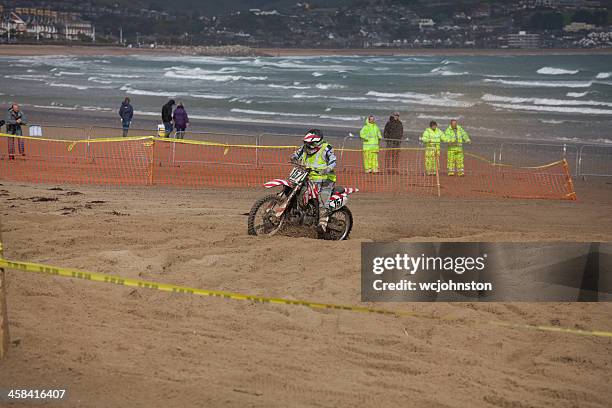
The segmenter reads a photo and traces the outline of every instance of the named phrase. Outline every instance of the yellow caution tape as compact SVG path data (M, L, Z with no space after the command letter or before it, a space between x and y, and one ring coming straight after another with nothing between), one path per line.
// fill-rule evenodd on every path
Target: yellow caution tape
M265 303L303 306L315 309L325 309L340 310L363 313L386 315L398 317L414 317L449 321L470 322L460 318L444 317L438 317L405 311L396 311L365 307L287 299L244 294L224 291L202 289L117 276L74 269L27 262L12 261L0 258L0 268L4 268L27 272L82 279L91 281L138 288L154 289L167 292L182 293L196 295ZM572 334L585 336L600 337L612 337L612 332L604 331L592 331L552 326L532 325L495 321L470 321L476 324L486 324L518 329L524 329ZM2 247L0 243L0 252Z

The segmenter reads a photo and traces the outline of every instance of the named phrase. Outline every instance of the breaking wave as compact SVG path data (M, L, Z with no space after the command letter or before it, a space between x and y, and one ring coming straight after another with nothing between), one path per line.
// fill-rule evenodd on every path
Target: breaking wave
M612 102L608 102L588 100L572 100L548 98L522 97L508 97L488 94L484 94L481 99L487 102L505 102L515 104L530 103L536 105L559 106L599 106L612 107Z
M544 112L565 113L596 115L612 115L612 110L591 108L577 107L548 106L536 105L505 104L499 104L495 103L490 105L497 108L516 110Z
M411 104L409 103L416 104L434 106L457 107L471 107L475 103L454 99L454 94L440 95L434 95L411 92L399 93L389 93L374 91L370 91L365 94L371 96L378 97L377 101L386 102L397 102Z
M265 76L254 76L230 75L216 71L203 70L199 68L192 68L194 69L173 67L174 68L167 69L164 75L165 77L183 79L193 79L209 81L221 82L238 81L242 80L249 81L263 81L269 79Z
M319 83L315 85L315 87L322 90L335 89L341 89L346 88L346 86L338 84L325 84Z
M119 89L129 94L134 95L149 96L153 96L173 98L178 97L190 97L204 99L212 99L217 100L230 98L226 95L212 94L189 93L173 92L155 91L151 91L136 89L133 88L129 85L124 85Z
M485 79L482 81L487 82L500 83L506 85L516 86L523 87L540 87L563 88L587 88L592 86L593 82L591 81L528 81L516 80L490 79Z
M301 90L305 89L309 89L311 88L310 86L294 85L289 85L271 84L266 85L271 88L288 89L297 89Z
M573 75L577 74L580 70L569 70L560 68L550 67L544 67L537 70L538 75L539 74L550 75Z
M582 93L574 92L568 92L566 95L566 96L575 98L579 98L585 96L590 92L587 91L585 92L580 92Z

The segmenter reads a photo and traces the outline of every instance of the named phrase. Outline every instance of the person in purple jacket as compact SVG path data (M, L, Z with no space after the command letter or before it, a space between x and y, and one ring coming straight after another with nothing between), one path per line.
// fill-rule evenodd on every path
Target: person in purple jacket
M189 119L186 111L183 106L182 102L179 102L173 114L173 118L174 124L176 131L175 137L178 139L184 139L184 133L189 123Z

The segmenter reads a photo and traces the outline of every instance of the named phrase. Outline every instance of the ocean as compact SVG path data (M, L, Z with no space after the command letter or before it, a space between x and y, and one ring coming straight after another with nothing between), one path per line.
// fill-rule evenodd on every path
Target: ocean
M416 139L432 119L445 128L451 118L457 118L473 137L498 137L528 140L541 139L560 142L612 143L612 55L465 56L303 57L274 57L236 58L136 55L99 57L52 56L0 58L0 103L5 106L12 101L19 101L26 112L30 108L57 111L105 112L114 116L124 96L130 96L138 118L157 118L162 105L170 98L182 101L193 121L223 120L264 125L281 123L325 128L344 131L357 131L368 114L375 114L382 127L392 111L400 111L408 138Z

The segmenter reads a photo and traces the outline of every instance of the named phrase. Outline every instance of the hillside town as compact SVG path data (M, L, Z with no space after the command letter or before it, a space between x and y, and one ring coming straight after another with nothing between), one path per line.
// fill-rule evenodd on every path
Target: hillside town
M466 1L459 4L452 1L357 1L352 5L329 6L305 2L297 2L282 8L253 8L216 15L202 14L198 9L174 11L131 7L128 3L118 2L110 7L107 2L27 1L0 1L0 42L74 42L98 44L115 44L132 47L177 46L203 45L208 46L239 45L251 47L314 48L544 48L599 48L612 47L612 15L609 2L582 0ZM391 2L393 12L389 12Z

